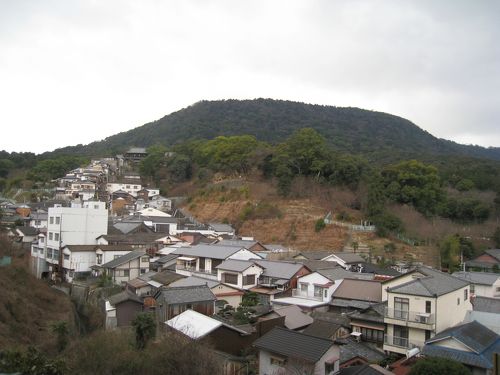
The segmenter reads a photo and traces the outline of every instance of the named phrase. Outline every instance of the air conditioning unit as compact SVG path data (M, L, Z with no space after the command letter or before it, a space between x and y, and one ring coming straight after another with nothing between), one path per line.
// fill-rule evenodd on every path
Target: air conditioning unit
M430 314L426 313L421 313L423 314L417 314L416 318L417 322L425 324L428 324L430 319Z

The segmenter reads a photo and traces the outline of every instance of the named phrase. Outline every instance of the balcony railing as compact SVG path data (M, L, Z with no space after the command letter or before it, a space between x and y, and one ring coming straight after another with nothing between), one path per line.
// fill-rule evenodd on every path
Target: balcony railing
M194 271L201 274L213 275L217 275L217 270L205 270L202 269L198 270L192 270Z
M191 266L181 265L177 264L176 267L176 269L180 270L191 271L191 272L196 271L196 267L195 266Z
M295 297L301 298L314 300L319 301L323 301L323 300L322 296L315 296L315 295L311 293L305 292L299 289L292 289L292 296Z
M421 312L409 311L387 308L386 307L384 317L390 319L400 320L402 321L423 324L431 325L435 323L435 315L433 314Z
M385 335L384 340L384 344L387 345L401 348L406 349L411 349L416 347L421 348L423 347L424 343L422 342L411 340L408 338L395 336L391 336Z

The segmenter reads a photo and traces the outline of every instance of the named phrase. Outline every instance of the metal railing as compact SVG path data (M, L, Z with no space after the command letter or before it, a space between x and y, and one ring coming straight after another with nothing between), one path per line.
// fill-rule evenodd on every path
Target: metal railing
M386 318L422 324L426 324L431 325L435 323L435 315L433 314L421 312L402 310L395 309L389 308L385 308L384 318Z
M416 347L421 348L423 347L424 343L422 342L411 340L409 338L405 337L391 336L385 335L384 338L384 344L386 345L393 346L406 349L411 349Z

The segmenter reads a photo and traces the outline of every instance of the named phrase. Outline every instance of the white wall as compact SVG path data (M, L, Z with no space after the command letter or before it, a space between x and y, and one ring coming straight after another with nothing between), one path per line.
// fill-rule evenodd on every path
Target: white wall
M242 260L257 259L262 259L261 257L254 253L246 249L242 249L227 258L228 259Z
M323 285L332 281L317 272L312 273L301 277L297 280L297 290L301 292L301 283L308 283L307 297L314 297L314 284ZM341 285L342 279L335 281L334 285L330 286L328 290L326 298L323 291L322 298L325 303L330 301L335 290Z
M107 229L108 213L104 202L85 202L83 207L55 207L49 208L49 221L47 231L47 246L58 249L60 244L67 245L91 245L97 243L96 238L101 235L107 234ZM59 241L55 240L55 232L59 234ZM53 233L53 238L51 241L49 233ZM57 218L59 218L59 223L57 223Z

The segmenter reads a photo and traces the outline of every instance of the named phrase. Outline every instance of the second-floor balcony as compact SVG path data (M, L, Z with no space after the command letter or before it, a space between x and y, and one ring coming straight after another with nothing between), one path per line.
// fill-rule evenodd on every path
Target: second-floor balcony
M402 310L395 309L389 308L385 308L384 319L387 320L398 320L397 324L400 325L403 323L410 326L415 325L415 326L424 325L430 326L435 324L435 315L430 313Z
M323 301L323 299L322 295L315 295L314 293L310 293L307 291L303 291L299 289L292 289L292 297L302 298L307 299L318 301Z
M424 343L422 342L413 340L407 337L403 337L384 335L384 350L404 353L408 350L413 348L417 348L422 349Z

